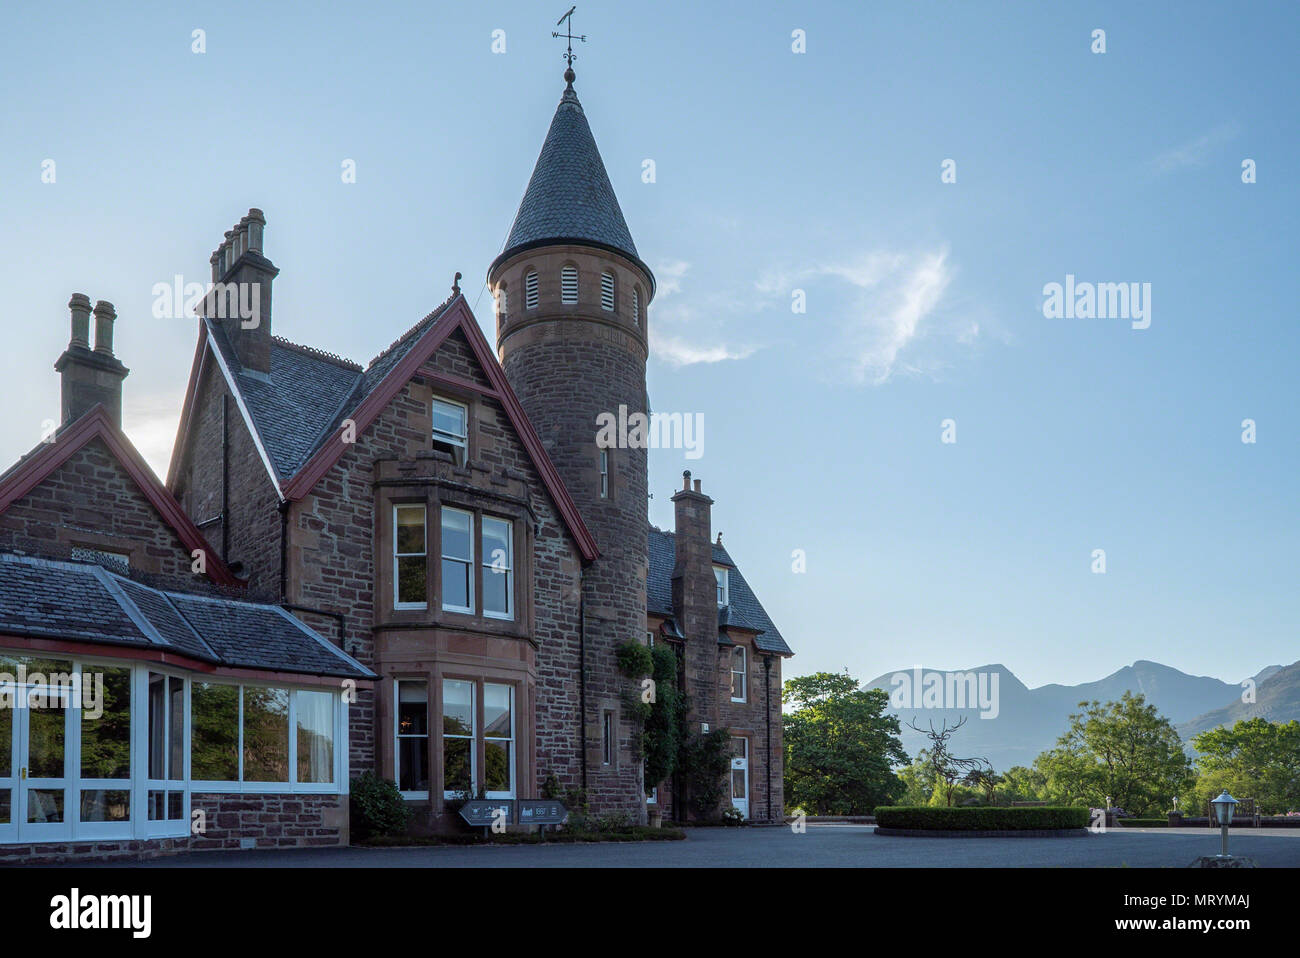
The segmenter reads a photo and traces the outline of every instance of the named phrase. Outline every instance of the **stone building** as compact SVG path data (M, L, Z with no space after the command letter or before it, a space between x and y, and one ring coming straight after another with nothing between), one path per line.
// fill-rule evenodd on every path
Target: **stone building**
M210 260L212 289L200 307L199 334L165 489L120 432L120 389L127 369L111 355L111 306L95 307L107 350L87 348L88 299L73 297L73 340L63 358L64 425L49 444L0 480L0 588L37 573L103 591L103 616L133 619L133 642L168 640L163 620L183 619L194 662L159 653L182 669L256 670L258 682L237 694L261 711L269 688L295 711L301 688L346 685L331 713L334 758L327 787L305 790L290 769L283 786L245 780L242 759L221 789L192 776L196 739L178 740L177 813L204 809L221 828L170 842L191 847L347 840L347 778L369 768L396 781L422 830L454 828L454 808L464 798L515 799L582 790L594 814L622 813L644 822L648 803L672 818L685 814L680 780L645 783L636 725L624 705L633 682L616 667L617 649L625 642L665 643L677 651L692 731L731 730L731 802L753 820L781 816L780 666L791 651L711 529L712 501L689 475L674 496L676 530L664 532L648 525L647 449L598 445L596 417L650 411L645 376L654 275L639 257L567 70L565 88L506 244L487 272L496 308L495 353L458 290L364 366L276 335L296 320L275 315L273 291L279 272L268 257L265 216L254 208L225 234ZM148 843L154 793L170 791L137 769L121 836ZM276 626L263 641L247 630L223 638L221 617L186 612L200 602L221 602L230 623L274 615ZM0 655L34 652L14 615L0 618ZM129 721L147 723L151 667L138 665ZM178 721L187 737L211 717L190 712L198 680L190 675ZM87 841L96 830L70 814L67 838ZM50 621L73 639L80 628L65 608ZM264 832L266 816L285 821L290 808L295 832ZM75 774L63 785L75 803Z

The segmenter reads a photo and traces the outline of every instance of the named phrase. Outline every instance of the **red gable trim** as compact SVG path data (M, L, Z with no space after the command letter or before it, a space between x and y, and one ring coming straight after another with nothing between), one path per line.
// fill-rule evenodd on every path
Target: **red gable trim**
M41 483L74 454L94 439L99 438L189 551L202 550L206 556L208 575L214 582L225 585L244 585L243 581L236 578L186 514L174 497L166 490L129 440L109 418L102 405L97 405L57 436L54 442L46 445L19 465L0 486L0 514Z
M459 294L415 345L350 416L358 433L363 432L456 329L462 331L495 392L584 558L589 562L599 556L599 549L562 480L512 389L463 297ZM309 493L348 449L340 427L316 452L285 487L285 498L299 500Z

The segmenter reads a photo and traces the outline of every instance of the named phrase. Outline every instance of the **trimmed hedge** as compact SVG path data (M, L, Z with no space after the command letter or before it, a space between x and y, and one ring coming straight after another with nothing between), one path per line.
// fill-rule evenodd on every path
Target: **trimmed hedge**
M1135 818L1122 818L1118 820L1121 826L1126 827L1144 828L1165 827L1169 827L1169 822L1167 818L1157 819Z
M881 806L875 809L876 824L885 828L911 829L989 831L1012 830L1077 829L1088 827L1090 810L1084 807L984 807Z

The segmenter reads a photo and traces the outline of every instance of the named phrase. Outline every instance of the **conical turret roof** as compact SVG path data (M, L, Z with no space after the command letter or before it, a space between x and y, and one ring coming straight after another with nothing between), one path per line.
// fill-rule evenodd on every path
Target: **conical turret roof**
M571 79L561 98L503 250L494 262L493 267L512 255L529 248L566 243L595 246L620 253L643 267Z

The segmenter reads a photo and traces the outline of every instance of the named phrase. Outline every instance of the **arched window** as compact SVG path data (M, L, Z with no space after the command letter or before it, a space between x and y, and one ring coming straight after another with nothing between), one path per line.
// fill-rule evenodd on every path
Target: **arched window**
M606 311L614 311L615 307L615 278L613 272L605 271L601 277L601 301L602 309Z
M639 288L634 286L632 290L632 318L635 325L639 326Z
M576 266L566 265L561 269L561 282L562 304L571 305L578 303L578 271Z
M497 289L497 314L498 324L502 325L507 321L508 315L508 294L506 284L502 283Z
M536 309L538 305L539 297L538 289L539 285L538 273L534 270L528 272L525 278L525 305L527 310Z

